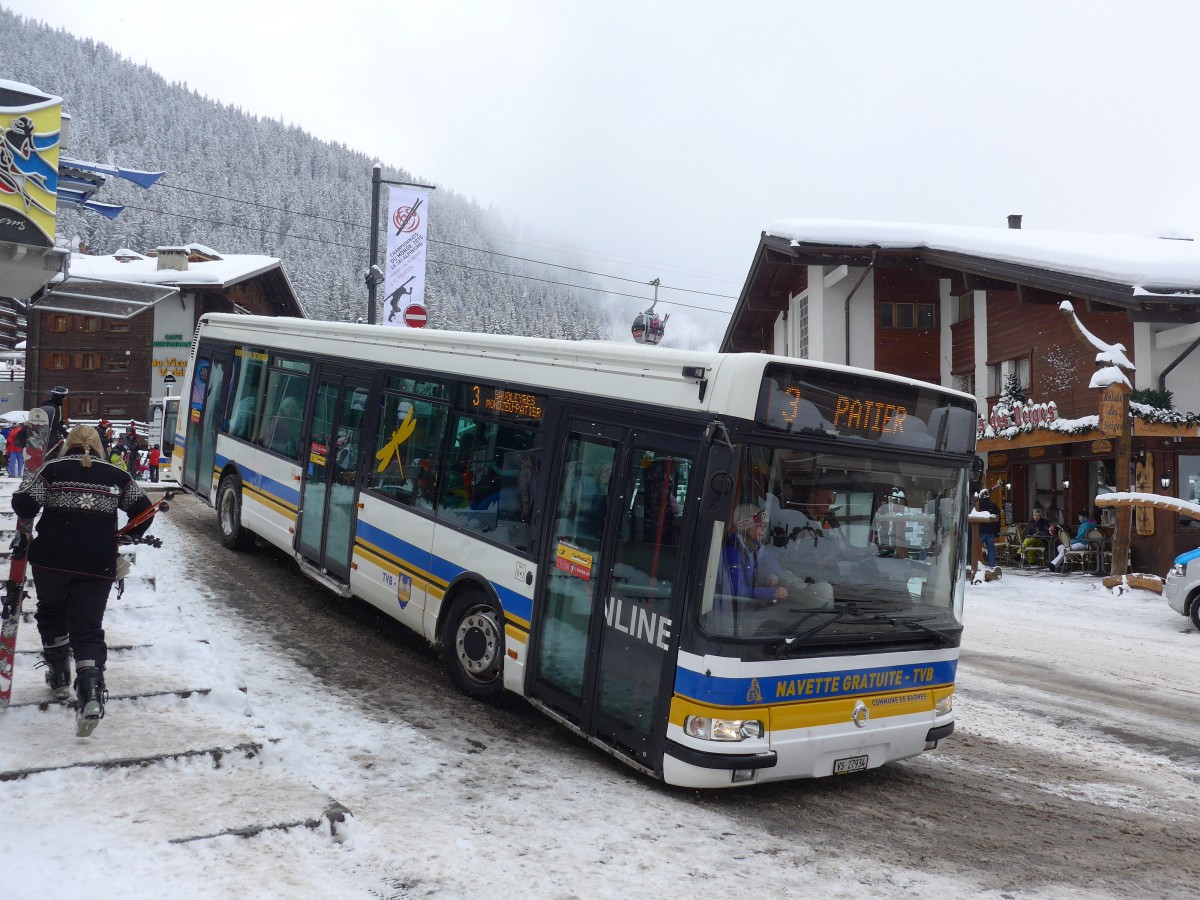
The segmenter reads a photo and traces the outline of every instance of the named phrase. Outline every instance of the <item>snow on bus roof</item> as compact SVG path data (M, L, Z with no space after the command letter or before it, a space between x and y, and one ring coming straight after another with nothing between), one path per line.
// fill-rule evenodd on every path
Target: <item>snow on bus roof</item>
M1150 287L1200 288L1200 245L1189 239L1123 234L1110 234L858 220L787 218L771 222L764 234L787 239L797 244L816 244L887 249L932 249L992 259L1143 288L1139 293L1160 293Z

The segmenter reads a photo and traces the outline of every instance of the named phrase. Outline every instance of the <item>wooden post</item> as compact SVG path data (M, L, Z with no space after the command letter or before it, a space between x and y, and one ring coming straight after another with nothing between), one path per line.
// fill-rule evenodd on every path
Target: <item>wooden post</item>
M971 549L970 560L971 579L973 583L977 575L981 558L980 522L976 520L970 520Z
M1132 431L1129 413L1129 401L1130 389L1125 384L1115 383L1101 390L1100 427L1103 434L1114 437L1115 451L1115 485L1117 492L1129 492L1132 449ZM1133 509L1130 505L1117 508L1114 532L1111 569L1109 575L1105 577L1104 584L1109 587L1120 583L1128 568L1133 516Z

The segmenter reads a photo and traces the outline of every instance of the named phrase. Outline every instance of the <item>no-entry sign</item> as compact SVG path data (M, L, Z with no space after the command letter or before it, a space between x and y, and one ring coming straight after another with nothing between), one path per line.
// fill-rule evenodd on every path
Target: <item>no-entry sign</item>
M427 310L423 305L417 304L411 304L404 309L403 318L405 325L411 328L419 328L424 327L427 323Z

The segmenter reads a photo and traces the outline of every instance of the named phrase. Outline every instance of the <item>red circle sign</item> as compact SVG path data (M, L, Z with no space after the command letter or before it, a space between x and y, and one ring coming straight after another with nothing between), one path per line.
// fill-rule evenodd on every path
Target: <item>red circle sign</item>
M411 328L417 328L424 327L427 323L427 311L425 307L419 304L411 304L405 308L403 315L403 319L406 325Z

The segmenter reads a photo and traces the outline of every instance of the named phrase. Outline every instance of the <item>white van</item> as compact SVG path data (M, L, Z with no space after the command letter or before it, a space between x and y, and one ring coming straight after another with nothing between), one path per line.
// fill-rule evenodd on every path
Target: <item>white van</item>
M1171 608L1182 615L1190 617L1196 628L1200 630L1200 548L1184 553L1177 557L1165 583L1164 593Z

